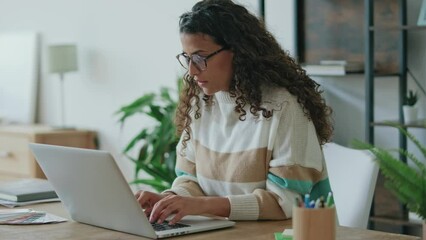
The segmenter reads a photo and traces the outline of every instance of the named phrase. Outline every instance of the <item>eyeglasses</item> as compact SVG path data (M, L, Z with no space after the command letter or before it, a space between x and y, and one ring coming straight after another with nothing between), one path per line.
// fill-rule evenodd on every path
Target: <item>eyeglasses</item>
M176 57L181 65L186 69L189 69L189 65L191 61L195 66L196 68L201 71L205 71L207 68L207 60L217 54L226 49L226 47L224 47L204 57L197 54L188 55L185 53L178 54Z

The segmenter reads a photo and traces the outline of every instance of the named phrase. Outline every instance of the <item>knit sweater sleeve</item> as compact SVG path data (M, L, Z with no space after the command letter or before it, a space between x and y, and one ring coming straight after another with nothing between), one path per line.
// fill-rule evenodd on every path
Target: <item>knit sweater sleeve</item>
M258 201L260 208L259 219L274 219L278 217L277 212L281 212L283 217L292 217L292 208L296 197L309 193L315 198L327 194L330 189L324 160L320 145L313 122L307 118L299 104L297 103L295 98L290 98L284 105L276 131L276 135L271 134L270 139L273 148L271 152L271 159L269 163L269 170L267 176L266 190L259 190L254 192ZM271 204L273 198L277 204Z
M194 152L194 148L192 143L192 139L186 142L186 146L184 149L182 144L184 133L182 136L178 144L177 149L177 154L176 165L175 170L177 177L174 181L170 190L166 190L166 192L172 192L178 195L185 196L206 196L198 183L196 172L196 168Z

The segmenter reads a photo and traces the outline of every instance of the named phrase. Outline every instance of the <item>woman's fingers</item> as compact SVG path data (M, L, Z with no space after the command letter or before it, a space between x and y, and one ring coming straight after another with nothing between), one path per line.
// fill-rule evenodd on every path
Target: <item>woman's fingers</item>
M158 217L157 222L158 223L162 223L172 214L177 213L175 214L179 213L179 209L177 208L176 207L174 203L170 204L163 209Z
M170 225L173 225L180 221L184 216L181 212L177 212L174 216L169 222Z
M150 217L151 213L153 208L151 207L146 207L148 208L144 208L145 215L148 217Z
M190 197L185 197L174 195L168 196L157 202L154 206L151 213L150 218L150 222L154 222L161 223L166 220L169 216L174 214L169 224L174 224L182 219L184 216L194 214L199 214L199 210L197 204L196 198Z
M151 212L154 205L165 196L147 191L138 191L135 195L136 198L139 203L143 209L148 210L148 214L149 213Z

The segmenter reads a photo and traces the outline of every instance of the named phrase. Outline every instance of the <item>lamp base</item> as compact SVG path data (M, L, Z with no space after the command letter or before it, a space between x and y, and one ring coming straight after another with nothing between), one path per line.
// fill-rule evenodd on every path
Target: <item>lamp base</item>
M68 126L52 126L53 131L54 130L61 131L72 131L77 129L76 127Z

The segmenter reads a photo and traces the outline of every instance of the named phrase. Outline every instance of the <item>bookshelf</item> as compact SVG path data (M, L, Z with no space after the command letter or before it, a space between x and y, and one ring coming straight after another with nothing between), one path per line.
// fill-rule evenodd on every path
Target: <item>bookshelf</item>
M409 124L404 124L403 113L402 109L404 98L407 93L407 60L408 56L407 52L407 35L408 31L421 31L426 30L426 26L407 25L407 0L398 0L398 24L391 26L381 26L379 22L375 22L375 13L380 12L373 0L364 0L364 13L365 71L366 86L365 84L366 100L365 105L366 113L365 119L366 125L366 140L374 145L375 141L375 127L389 127L391 122L400 124L406 128L426 128L426 122L424 118L417 121ZM377 73L375 73L376 55L375 43L377 42L376 35L385 32L392 32L397 34L398 43L397 48L397 56L398 68L396 73L392 73L398 78L398 87L396 91L398 95L398 119L386 121L376 121L375 116L375 104L374 99L375 91L375 80L377 77ZM392 216L386 215L378 215L376 209L379 205L374 203L383 204L383 196L389 194L384 192L383 181L383 177L379 175L379 179L376 188L376 192L370 216L370 228L378 230L398 229L396 232L407 234L411 233L409 228L421 228L421 224L413 223L408 220L408 209L402 204L398 204L399 206L394 207L395 211ZM403 149L407 149L407 139L403 134L399 133L399 148ZM399 157L405 164L408 160L401 153Z
M404 124L402 108L403 98L407 92L407 31L426 31L426 26L407 25L407 0L389 1L370 0L358 1L344 0L338 1L297 0L296 5L297 16L296 21L297 59L302 63L309 63L314 64L322 59L332 58L359 61L360 55L365 63L364 73L359 77L365 80L364 92L365 96L365 140L374 144L375 128L389 128L389 122L399 123L408 128L426 129L426 118L409 124ZM421 224L408 221L408 211L404 206L398 203L394 206L390 206L393 216L385 216L375 215L374 202L370 222L370 229L408 233L409 228L421 228ZM377 79L382 77L392 77L396 84L395 93L398 97L393 105L397 113L397 119L383 120L377 121L375 115L375 96L379 89L374 89L377 84ZM330 19L338 19L337 28L344 30L335 34L326 31L335 31L336 27L332 21L321 24L314 23L321 20L317 15L323 15ZM396 143L401 149L407 149L407 139L399 133ZM376 189L383 195L387 197L389 193L383 186L383 179L379 180ZM344 20L334 15L329 14L331 8L338 15L342 15ZM331 36L341 40L333 45ZM352 19L346 16L365 16L357 19ZM309 29L311 21L317 29ZM389 225L380 230L379 225ZM342 49L342 42L346 45L347 49ZM352 78L350 74L340 78ZM402 161L407 161L401 156ZM379 203L383 199L377 199ZM318 10L316 14L311 13ZM350 38L350 41L343 41Z

